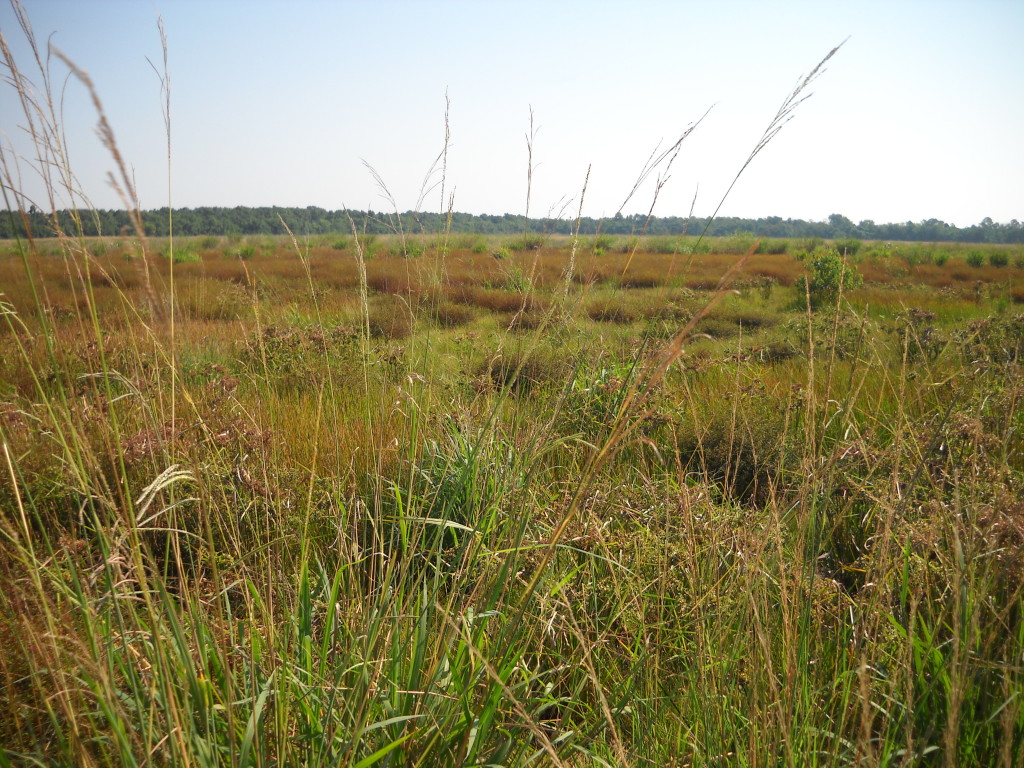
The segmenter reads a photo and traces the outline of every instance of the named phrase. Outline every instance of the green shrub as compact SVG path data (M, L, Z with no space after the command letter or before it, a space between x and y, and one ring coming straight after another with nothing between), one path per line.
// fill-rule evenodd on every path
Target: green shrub
M902 313L897 319L898 323L894 330L899 342L901 350L905 348L908 360L926 360L933 361L940 355L946 344L946 337L935 325L937 317L933 311L916 308L912 308Z
M543 246L546 240L545 236L541 234L531 233L526 233L509 241L506 245L508 249L515 252L540 250Z
M603 361L600 366L582 366L577 370L566 397L564 406L559 416L559 431L567 435L580 435L584 440L593 441L604 435L614 422L635 371L629 364L612 361ZM651 420L644 426L652 426L655 420Z
M752 233L746 232L738 232L734 235L727 238L723 238L719 241L718 246L715 250L720 253L739 255L749 252L754 246L756 239Z
M331 244L331 248L340 251L348 249L350 245L349 239L344 237L334 240Z
M789 242L786 240L772 239L761 239L756 252L760 254L777 255L782 255L787 253L789 248Z
M620 253L630 253L639 248L640 242L640 238L636 236L632 236L621 241L617 249Z
M942 250L937 252L934 256L933 263L937 266L941 267L945 265L948 261L949 257L949 252Z
M811 259L809 276L802 276L794 283L797 293L797 305L806 309L806 297L810 297L811 308L834 305L840 294L857 288L863 285L863 278L857 270L851 266L834 250L825 250L817 253Z
M1004 251L994 250L989 253L988 258L989 264L994 267L1002 268L1007 266L1009 262L1009 257Z
M642 246L642 250L648 253L655 254L677 254L680 250L680 242L676 238L668 237L651 237L646 239Z
M838 253L850 257L855 256L861 248L862 244L860 240L853 238L846 238L834 241L834 247Z
M971 267L980 268L985 263L985 256L981 251L973 250L966 254L965 259L966 263Z
M391 242L387 248L387 253L391 256L402 258L414 258L422 256L425 252L425 247L421 242L411 239L396 239Z
M915 267L923 263L934 263L934 257L932 251L927 248L918 246L905 250L901 250L900 254L905 260L910 267Z

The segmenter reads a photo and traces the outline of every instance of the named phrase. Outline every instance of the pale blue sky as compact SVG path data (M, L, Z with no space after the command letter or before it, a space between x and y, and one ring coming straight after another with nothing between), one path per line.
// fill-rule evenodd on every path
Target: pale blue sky
M663 215L687 215L696 191L696 214L709 215L790 89L837 43L850 38L812 89L815 94L750 167L722 209L722 215L823 219L832 213L881 222L937 218L959 225L1024 218L1024 2L1017 0L806 2L605 2L403 1L24 0L35 30L91 73L124 154L133 167L144 208L167 205L167 173L159 81L145 59L160 60L157 14L164 17L170 45L174 205L284 205L388 209L362 160L380 172L402 210L415 207L424 175L443 145L446 88L451 102L447 189L455 193L454 209L476 213L523 213L526 194L526 134L531 104L538 128L531 214L541 215L571 199L574 215L588 166L592 167L583 212L594 217L614 214L658 140L671 141L711 106L711 113L685 143L654 212ZM69 83L65 97L65 124L74 166L93 201L102 208L119 205L102 179L111 164L94 135L95 113L78 84ZM0 125L8 141L23 149L15 101L6 88L0 96ZM7 0L0 7L0 27L24 69L30 64ZM653 189L650 181L625 212L647 211ZM426 210L442 209L439 190L426 199ZM24 188L36 195L28 170L21 170Z

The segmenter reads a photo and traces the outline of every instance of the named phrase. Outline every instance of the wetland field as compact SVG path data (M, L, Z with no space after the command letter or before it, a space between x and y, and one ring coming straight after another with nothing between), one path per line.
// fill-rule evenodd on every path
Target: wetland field
M449 232L414 236L59 238L0 243L0 765L380 766L1019 765L1024 758L1024 247L729 237L485 236Z

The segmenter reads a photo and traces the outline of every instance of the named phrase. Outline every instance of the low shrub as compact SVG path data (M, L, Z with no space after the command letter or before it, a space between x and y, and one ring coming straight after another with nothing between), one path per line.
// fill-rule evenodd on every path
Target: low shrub
M532 288L529 276L517 265L513 264L508 269L504 271L501 282L499 287L509 291L520 293L528 293Z
M754 246L757 239L752 233L746 232L739 232L732 236L725 238L720 238L714 248L714 252L735 255L740 255L748 253Z
M642 250L647 253L662 255L675 254L680 251L680 241L676 238L660 236L661 237L649 237L644 240L642 244Z
M789 249L789 244L788 240L766 239L761 240L755 253L773 255L782 255L787 253Z
M506 247L513 252L532 251L540 250L544 245L546 241L546 237L542 234L530 233L526 233L511 240L506 243Z
M803 276L794 283L797 295L797 306L805 309L808 297L812 308L834 305L840 294L857 288L863 285L863 278L857 270L851 266L834 250L824 250L815 254L811 260L809 276Z
M935 326L937 317L935 313L929 310L912 308L900 314L897 320L897 324L894 331L898 338L900 348L906 350L907 359L912 361L925 360L933 361L940 355L946 345L946 336Z
M934 257L933 253L929 248L920 246L900 250L899 254L911 268L923 264L934 263Z
M388 248L388 254L395 257L404 258L414 258L422 256L426 251L424 244L415 239L398 239L392 242Z
M631 236L619 242L616 250L622 253L631 253L635 250L638 250L640 245L640 238L636 236Z
M1009 262L1009 257L1004 251L998 250L993 250L988 255L988 261L991 266L1000 268L1008 266Z
M849 257L855 256L860 250L862 246L862 242L854 238L845 238L834 241L834 249L840 254Z

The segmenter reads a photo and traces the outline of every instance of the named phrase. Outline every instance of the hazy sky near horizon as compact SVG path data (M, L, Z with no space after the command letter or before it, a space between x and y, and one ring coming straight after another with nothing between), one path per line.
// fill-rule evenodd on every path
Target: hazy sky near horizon
M615 215L655 146L667 146L711 109L684 143L654 209L657 215L710 215L790 91L834 47L848 38L790 121L747 169L720 210L723 216L825 219L832 213L882 223L939 219L965 227L989 217L997 221L1024 220L1024 7L1020 0L930 0L654 2L455 0L289 0L24 0L23 5L44 48L47 38L92 77L146 209L168 204L168 171L160 81L150 64L163 60L156 18L162 14L168 36L172 131L171 202L175 207L265 205L392 210L368 166L384 181L399 210L415 209L425 177L444 146L446 95L450 133L444 189L457 211L496 214L525 212L527 183L527 135L532 107L535 129L531 215L576 214L589 167L582 213L594 217ZM103 178L114 165L95 135L96 112L82 87L53 62L73 169L96 207L121 206ZM29 156L18 101L6 85L0 93L0 127L6 147ZM14 13L5 0L0 8L0 28L23 72L39 81ZM647 212L655 189L653 175L625 207L624 213ZM19 188L36 198L42 196L29 162L21 161ZM438 212L448 205L434 185L420 207Z

